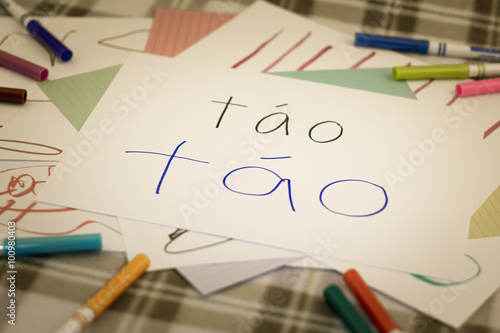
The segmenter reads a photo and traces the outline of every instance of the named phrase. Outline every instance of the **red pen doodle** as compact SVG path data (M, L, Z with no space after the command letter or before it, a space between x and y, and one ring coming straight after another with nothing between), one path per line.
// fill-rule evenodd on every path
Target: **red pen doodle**
M312 32L307 32L307 33L269 65L261 72L267 72L269 71L297 49L310 37L312 36ZM280 35L283 31L283 28L262 43L252 52L234 64L231 68L235 69L242 65L248 61L255 56ZM319 52L309 59L299 67L298 67L297 71L301 71L306 69L310 65L316 61L324 55L329 50L333 49L333 46L329 45L323 47Z
M54 213L72 211L72 208L58 208L51 206L48 208L38 208L43 205L28 199L36 196L37 192L45 182L45 179L49 176L54 165L38 165L28 167L12 168L0 171L0 216L8 212L18 214L12 219L19 223L27 214L38 213Z
M354 69L356 69L357 68L370 59L376 55L376 52L374 51L370 53L370 54L363 58L352 66L349 68Z
M322 56L328 51L334 48L332 47L334 46L328 45L321 50L314 56L305 63L298 68L297 71L302 71L308 67L311 64L317 60Z
M450 106L457 100L459 96L457 95L455 95L446 105L446 106Z
M270 38L257 47L254 51L233 65L231 68L235 69L249 60L257 54L280 34L283 32L283 28L277 32Z
M420 87L418 88L413 92L415 95L421 91L425 88L429 86L434 80L435 79L430 79L429 81L424 84Z
M485 139L497 129L500 127L500 121L498 121L492 126L484 132L483 140Z
M8 219L16 222L16 230L35 235L46 236L54 236L70 234L80 229L93 224L99 225L121 235L120 231L99 221L91 220L86 220L75 227L68 230L56 231L41 231L48 226L44 224L37 224L33 227L26 227L23 219L29 214L57 214L75 211L75 209L66 207L59 207L47 205L33 201L38 192L51 174L55 165L44 164L46 165L38 165L10 168L0 171L0 216L6 216ZM0 223L1 226L9 227L4 223ZM62 228L68 228L67 225Z
M58 232L44 232L26 229L24 228L16 227L16 230L36 235L45 236L58 236L67 235L73 233L82 228L91 224L97 224L109 229L111 231L121 235L122 233L119 231L101 222L92 220L87 220L78 225L74 228L69 230ZM7 224L1 223L0 224L6 227L7 227Z
M264 72L268 72L270 70L296 49L306 40L310 37L312 33L310 32L309 32L303 37L295 44L278 58L266 68L262 71Z

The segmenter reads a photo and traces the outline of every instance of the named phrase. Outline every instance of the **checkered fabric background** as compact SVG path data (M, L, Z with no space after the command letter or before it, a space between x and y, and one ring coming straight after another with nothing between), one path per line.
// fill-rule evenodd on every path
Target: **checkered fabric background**
M345 326L329 309L322 295L323 288L330 283L342 284L340 275L330 271L283 268L208 297L200 297L175 270L147 273L130 288L99 318L84 332L211 332L346 332ZM500 3L493 0L422 0L418 1L350 0L274 0L273 3L322 23L350 31L413 36L420 35L481 45L500 46L499 25ZM0 318L0 332L48 332L54 330L71 315L80 303L91 296L127 262L123 253L100 253L100 254L44 256L17 260L16 299L18 303L16 326L7 325L7 317ZM34 15L51 16L103 16L152 17L156 7L239 13L254 1L248 0L157 0L132 1L128 0L18 0L19 4L29 9ZM410 332L452 332L452 330L401 305L384 296L382 301L402 328ZM500 295L498 293L487 301L459 332L500 332ZM0 266L0 308L5 309L7 305L6 261L1 261ZM277 291L283 296L278 305L270 301ZM1 9L0 15L7 15Z

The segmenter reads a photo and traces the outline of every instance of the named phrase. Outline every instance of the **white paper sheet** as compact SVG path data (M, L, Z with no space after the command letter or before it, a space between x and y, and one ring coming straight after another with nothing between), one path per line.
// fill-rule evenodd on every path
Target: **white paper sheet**
M460 127L454 129L444 116L448 110L434 104L271 76L233 71L194 71L168 59L150 55L132 54L83 128L41 193L40 200L93 211L313 253L320 243L330 243L330 256L440 277L453 277L459 267L467 230L476 158L482 138L477 135L481 120L480 112L473 113ZM285 136L285 127L268 136L254 131L260 120L277 111L290 115L290 134ZM326 120L330 133L314 132ZM323 145L314 141L328 140L337 136L341 138ZM78 196L70 195L74 188L85 189ZM276 125L264 122L259 132ZM267 193L274 196L253 196L240 194ZM135 96L128 106L122 97ZM334 200L332 190L342 187ZM360 194L364 203L353 207L349 202L361 202ZM337 203L349 196L357 200ZM223 184L223 177L237 175ZM346 128L340 137L339 127ZM222 110L230 106L227 116ZM232 105L226 105L233 95ZM219 119L222 126L216 129Z
M263 274L280 267L290 262L291 258L277 258L275 259L269 259L253 261L245 261L233 263L223 263L208 265L189 266L177 268L177 271L200 293L205 296L222 290L226 288L256 277Z
M193 45L186 51L179 56L187 62L192 61L198 64L201 54L204 60L210 61L211 66L219 65L223 68L227 68L244 59L241 54L247 50L249 58L238 65L237 70L261 71L283 55L285 50L290 50L283 59L269 71L282 70L290 71L299 70L313 70L335 68L348 68L352 67L363 68L412 64L417 65L422 63L404 55L390 51L356 48L352 47L352 37L320 25L266 2L256 2L241 14L234 18L229 26L220 28L213 32L209 36ZM446 104L453 96L454 82L440 81L435 81L430 84L425 80L408 82L419 99L432 99L438 104ZM136 237L136 227L123 228L125 242L131 244ZM155 36L155 40L149 40L151 48L164 48L164 41ZM158 248L148 247L148 251L163 253L163 243ZM140 233L154 239L156 234L148 233L145 227ZM269 41L269 37L276 31L281 31L276 37ZM306 39L299 45L292 47L306 35ZM259 21L259 28L255 27L255 21ZM312 57L315 50L321 52ZM168 263L164 263L165 267L170 267ZM209 235L206 242L211 242ZM128 234L129 228L133 233ZM197 237L204 237L202 233ZM139 243L135 247L140 248ZM213 261L217 257L211 257Z
M276 259L283 264L289 262L298 257L299 253L257 244L204 234L196 232L123 218L119 218L120 226L123 236L128 258L132 258L139 253L145 253L150 259L151 263L148 269L150 271L188 266L221 263L232 263L271 259ZM211 285L225 284L222 280L218 282L211 282ZM267 264L265 269L270 269Z

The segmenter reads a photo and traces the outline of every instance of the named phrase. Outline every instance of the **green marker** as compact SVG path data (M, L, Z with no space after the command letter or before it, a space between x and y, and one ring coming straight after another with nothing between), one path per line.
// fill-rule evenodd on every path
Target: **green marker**
M328 285L324 291L324 295L328 303L333 309L341 318L347 327L354 333L373 333L369 327L353 306L347 299L341 290L337 285Z
M406 67L393 67L393 80L406 80L429 79L463 79L471 77L485 77L500 76L500 64L459 64L455 65L422 66Z

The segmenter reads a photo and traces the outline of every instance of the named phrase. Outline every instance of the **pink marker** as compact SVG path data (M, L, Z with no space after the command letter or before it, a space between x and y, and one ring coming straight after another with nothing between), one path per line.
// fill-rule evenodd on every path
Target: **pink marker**
M0 65L13 70L17 72L25 75L40 81L44 81L48 76L48 69L44 68L20 58L6 52L0 50Z
M500 92L500 78L491 79L479 80L477 81L458 84L456 86L456 94L458 97L462 97Z

